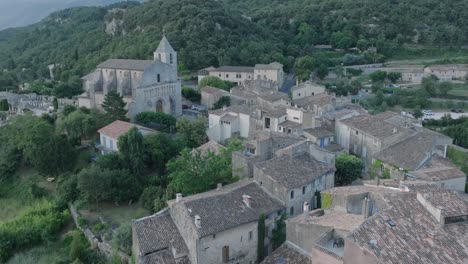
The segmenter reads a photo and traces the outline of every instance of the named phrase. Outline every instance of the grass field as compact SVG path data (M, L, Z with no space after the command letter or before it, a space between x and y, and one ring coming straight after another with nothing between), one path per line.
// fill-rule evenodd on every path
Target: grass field
M456 84L455 86L454 84L454 89L450 90L448 93L448 94L458 96L463 96L467 98L468 100L468 85L464 84Z
M60 258L61 254L60 250L58 250L61 246L61 241L51 242L53 243L44 244L31 248L22 252L15 254L6 264L46 264L55 263Z
M36 203L39 203L43 200L32 198L28 187L31 182L41 182L42 179L38 176L34 170L28 169L20 169L15 175L6 180L0 184L0 223L11 220L18 216L29 208Z
M95 210L81 210L80 213L87 219L89 223L96 223L99 221L99 217L102 217L105 221L111 225L112 229L114 229L123 224L127 224L131 223L131 220L143 217L149 215L149 212L141 207L139 203L135 203L131 205L123 205L117 206L112 203L103 203Z

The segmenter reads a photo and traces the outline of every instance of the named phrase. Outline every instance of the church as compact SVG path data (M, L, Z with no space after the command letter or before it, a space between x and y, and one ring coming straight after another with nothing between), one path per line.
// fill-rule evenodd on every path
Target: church
M165 36L163 37L154 53L154 60L110 59L98 65L94 71L86 76L82 77L84 93L78 97L78 103L79 107L95 108L102 109L102 104L107 93L111 91L115 91L122 95L127 105L128 111L128 115L131 119L140 112L162 112L176 116L182 115L181 94L181 83L178 79L177 72L177 52L174 50Z

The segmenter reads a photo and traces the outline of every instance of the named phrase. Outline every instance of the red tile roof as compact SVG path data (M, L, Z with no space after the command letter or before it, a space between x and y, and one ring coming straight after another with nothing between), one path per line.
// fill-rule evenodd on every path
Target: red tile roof
M126 133L133 127L137 127L138 129L142 129L150 131L154 131L153 130L145 127L134 124L118 120L98 130L98 133L103 134L112 138L117 139L122 135Z

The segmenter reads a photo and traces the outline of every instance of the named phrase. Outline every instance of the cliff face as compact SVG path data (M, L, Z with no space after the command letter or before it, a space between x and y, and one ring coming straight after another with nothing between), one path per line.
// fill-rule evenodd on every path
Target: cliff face
M53 12L68 8L82 6L102 6L112 4L123 0L16 0L14 1L0 1L0 30L13 27L20 27L32 24L38 22Z

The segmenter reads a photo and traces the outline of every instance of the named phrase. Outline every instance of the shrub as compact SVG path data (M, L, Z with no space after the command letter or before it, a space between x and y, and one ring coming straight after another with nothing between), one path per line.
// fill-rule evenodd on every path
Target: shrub
M35 245L47 239L58 232L69 219L69 215L68 211L60 211L57 206L49 202L44 202L28 211L18 218L12 221L4 223L0 225L0 262L4 262L16 251L31 246Z
M322 206L321 207L322 209L326 209L330 208L333 202L333 198L331 194L325 193L321 193Z
M182 90L182 94L184 98L193 102L198 102L201 100L201 96L200 92L189 87L183 87Z
M169 131L171 128L176 126L177 119L171 115L165 113L159 112L141 112L135 116L135 121L140 124L161 130L165 131Z
M152 186L145 188L141 196L140 197L140 202L142 206L142 207L151 212L155 212L160 208L156 208L155 204L156 200L162 198L164 195L164 191L161 187L157 186ZM159 207L159 201L158 203L158 207Z
M130 224L123 224L116 229L113 235L112 242L115 248L117 248L128 254L131 254L132 240L132 229Z

